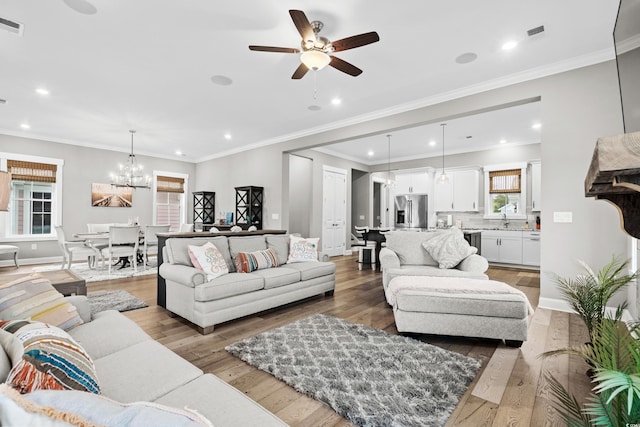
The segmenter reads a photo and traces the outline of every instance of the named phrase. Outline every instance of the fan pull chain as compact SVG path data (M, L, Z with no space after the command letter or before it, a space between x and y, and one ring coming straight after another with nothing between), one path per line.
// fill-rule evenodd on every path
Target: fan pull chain
M316 100L317 100L317 91L318 93L317 84L317 71L314 70L313 72L314 78L314 88L313 99Z

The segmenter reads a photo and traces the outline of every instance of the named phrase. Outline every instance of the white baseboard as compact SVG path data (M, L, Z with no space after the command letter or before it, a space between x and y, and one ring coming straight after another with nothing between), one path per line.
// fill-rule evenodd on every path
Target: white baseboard
M63 263L63 256L56 256L54 257L32 258L19 258L17 263L21 266L28 265L44 264L49 263ZM15 267L15 264L12 258L7 260L0 260L0 267Z
M575 313L569 304L564 300L551 298L541 297L539 299L538 307L541 308L571 313ZM627 322L634 321L630 313L627 309L624 309L622 315L622 321ZM607 307L606 311L606 315L613 317L617 309L616 307Z
M353 254L353 251L350 249L346 250L345 250L343 255L345 256L349 256Z

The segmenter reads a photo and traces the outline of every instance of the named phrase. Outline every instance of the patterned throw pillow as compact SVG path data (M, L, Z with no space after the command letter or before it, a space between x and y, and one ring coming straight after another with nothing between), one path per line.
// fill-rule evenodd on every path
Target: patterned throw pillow
M286 263L309 262L318 261L318 256L317 249L319 238L304 238L292 235L290 235L290 240L289 255Z
M208 242L201 246L188 245L188 251L190 259L195 267L205 272L207 276L207 280L211 280L215 278L229 273L229 269L220 250L211 242Z
M248 273L256 270L265 269L276 267L279 265L276 253L274 249L270 248L269 249L252 252L239 252L234 258L234 263L236 267L236 271L240 273Z
M27 393L37 390L79 390L99 394L100 390L94 364L91 358L77 342L62 329L39 322L21 320L0 321L0 328L13 334L13 342L5 345L9 348L13 366L5 382L21 393ZM21 343L22 351L18 351Z
M56 326L64 330L68 330L83 323L75 306L66 301L63 296L52 286L51 281L37 274L34 274L0 285L0 319L30 319Z
M463 232L454 226L447 231L441 233L422 243L423 247L439 265L441 269L453 268L459 264L462 260L477 252L477 248L471 247L464 237Z

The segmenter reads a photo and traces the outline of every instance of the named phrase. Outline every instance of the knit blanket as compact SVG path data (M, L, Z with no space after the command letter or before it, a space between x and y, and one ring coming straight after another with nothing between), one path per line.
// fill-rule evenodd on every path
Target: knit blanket
M456 277L409 276L400 276L392 279L387 288L385 294L388 303L396 309L397 296L401 291L410 290L417 290L455 295L474 294L504 294L519 295L527 305L529 314L533 314L534 310L525 294L521 291L505 283L493 280L475 279Z

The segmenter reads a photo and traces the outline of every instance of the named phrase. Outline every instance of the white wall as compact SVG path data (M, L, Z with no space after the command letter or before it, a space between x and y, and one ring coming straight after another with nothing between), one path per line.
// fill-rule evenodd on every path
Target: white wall
M313 183L313 160L309 158L291 154L289 156L289 198L292 202L289 205L289 226L288 231L291 233L299 233L303 236L308 237L310 232L311 214L311 208L313 197L312 191Z

